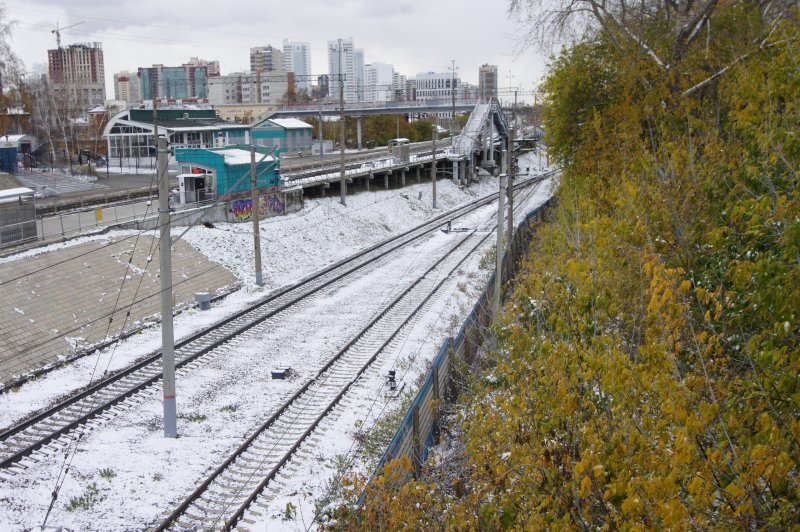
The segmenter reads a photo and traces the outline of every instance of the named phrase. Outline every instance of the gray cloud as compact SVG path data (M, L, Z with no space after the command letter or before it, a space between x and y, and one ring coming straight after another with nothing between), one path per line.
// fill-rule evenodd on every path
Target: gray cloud
M327 72L326 42L340 37L353 38L357 47L364 48L367 62L380 61L392 63L398 71L409 76L428 70L446 71L454 58L462 80L477 82L477 68L485 62L500 66L501 85L507 85L506 74L512 70L514 77L510 83L529 90L543 71L543 59L530 49L515 60L513 53L516 42L511 36L516 25L506 17L506 0L483 1L479 0L304 0L300 2L245 0L234 2L201 2L185 0L146 0L113 4L105 0L71 0L67 3L48 0L30 0L24 3L7 3L8 16L20 21L11 44L27 65L46 61L46 51L56 43L49 29L57 21L63 26L83 20L84 24L63 32L63 42L101 41L103 45L108 80L113 72L157 63L179 64L194 56L220 60L223 73L248 68L250 46L269 44L281 46L283 39L310 41L312 48L312 68L315 74Z

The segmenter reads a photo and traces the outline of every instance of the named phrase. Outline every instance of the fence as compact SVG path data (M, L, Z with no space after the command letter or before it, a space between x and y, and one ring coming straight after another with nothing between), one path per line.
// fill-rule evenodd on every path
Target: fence
M443 401L455 398L453 366L457 361L472 362L480 346L481 340L493 321L492 302L494 297L495 273L489 279L488 284L455 338L448 338L441 347L424 382L410 406L400 426L376 468L376 474L380 474L386 462L408 456L411 460L415 473L419 471L433 445L437 442L440 429L440 406ZM503 282L511 279L517 272L524 254L528 250L534 231L533 224L550 204L550 200L530 212L518 226L504 255L502 274Z
M37 238L37 229L35 217L35 206L31 200L12 207L6 207L0 208L0 248L15 246L26 242L35 241Z

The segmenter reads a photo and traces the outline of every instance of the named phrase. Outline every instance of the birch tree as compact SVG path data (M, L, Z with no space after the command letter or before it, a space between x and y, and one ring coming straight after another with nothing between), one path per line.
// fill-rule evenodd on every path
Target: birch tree
M751 58L757 49L785 44L785 40L773 39L779 23L793 16L796 2L789 0L764 0L760 2L708 0L509 0L509 14L518 21L522 35L522 43L551 45L566 40L602 34L620 54L630 47L637 49L663 73L672 73L672 88L683 96L691 95L728 72L734 66ZM716 31L737 31L722 21L723 30L716 27L715 18L723 7L726 14L754 4L758 5L759 15L756 26L748 28L747 39L724 64L710 64L701 72L693 72L693 82L687 87L682 82L687 73L683 66L688 50L694 46L711 47Z

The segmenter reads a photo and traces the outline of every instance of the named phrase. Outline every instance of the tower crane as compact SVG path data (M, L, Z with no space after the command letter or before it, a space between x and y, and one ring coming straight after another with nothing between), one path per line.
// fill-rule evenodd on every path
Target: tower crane
M61 31L77 26L84 23L86 21L81 21L66 27L59 27L58 21L55 29L51 30L51 34L52 33L56 35L57 43L57 48L60 49L61 47Z

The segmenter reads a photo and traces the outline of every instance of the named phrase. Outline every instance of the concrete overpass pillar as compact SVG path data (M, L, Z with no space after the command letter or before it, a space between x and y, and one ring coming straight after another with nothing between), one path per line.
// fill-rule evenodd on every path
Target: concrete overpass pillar
M357 133L357 147L358 151L362 151L362 120L361 116L356 117Z
M389 173L385 173L387 174L384 174L384 179L385 189L388 190L389 188Z
M460 183L465 184L467 183L466 178L466 172L467 160L464 160L459 166L459 179Z
M365 187L367 192L369 192L370 188L370 181L373 177L372 174L369 174L365 180Z
M485 165L489 160L489 144L490 140L486 131L485 128L482 134L483 140L482 144L483 150L482 158Z
M406 186L406 170L404 169L402 170L401 171L401 186L404 187Z
M453 173L452 174L452 178L454 182L458 183L460 179L459 172L459 164L458 160L454 159L452 162Z
M420 167L421 166L417 166L416 169L416 175L418 185L420 182L421 184Z

